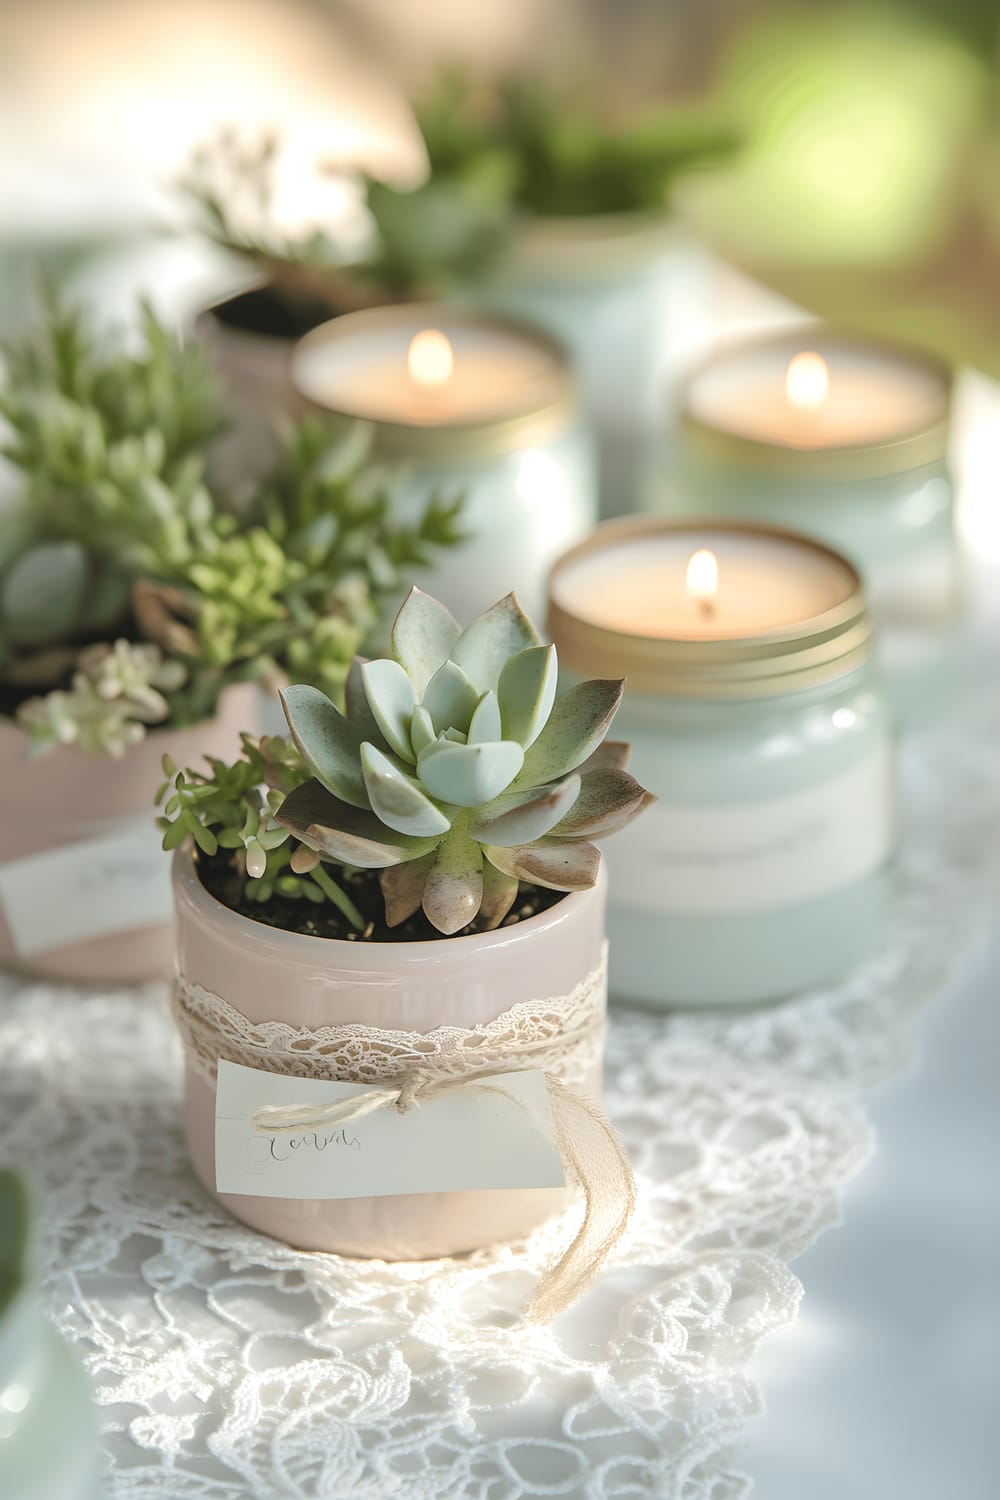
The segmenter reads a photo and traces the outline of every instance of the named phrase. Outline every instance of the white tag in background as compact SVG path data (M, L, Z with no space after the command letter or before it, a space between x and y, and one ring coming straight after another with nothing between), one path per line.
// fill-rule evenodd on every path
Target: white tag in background
M544 1074L538 1070L508 1073L484 1081L490 1090L455 1085L402 1114L390 1105L348 1124L275 1135L254 1128L251 1117L267 1106L320 1105L370 1092L372 1086L276 1075L220 1060L216 1096L216 1187L219 1192L265 1197L332 1199L484 1189L563 1187L566 1183Z
M37 853L0 864L0 902L16 952L25 959L76 942L171 920L172 911L170 860L162 851L162 835L150 815L109 834Z
M884 864L893 848L894 790L891 751L880 746L849 769L807 790L753 802L682 806L662 800L609 841L606 849L612 904L663 915L727 912L766 912L820 897L872 874Z

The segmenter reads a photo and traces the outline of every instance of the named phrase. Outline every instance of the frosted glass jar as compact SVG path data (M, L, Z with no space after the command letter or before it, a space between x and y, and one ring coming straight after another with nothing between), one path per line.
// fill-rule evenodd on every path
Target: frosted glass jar
M607 844L611 994L655 1007L698 1005L740 1006L776 1000L840 979L876 949L883 933L893 890L894 784L890 718L871 655L871 629L857 575L846 561L802 537L728 523L626 521L600 527L592 542L563 559L552 579L550 627L563 663L581 675L626 675L628 684L615 732L633 744L630 768L661 800ZM719 552L719 595L726 585L727 536L779 541L791 566L797 551L827 561L840 597L809 618L714 638L663 636L652 618L648 634L608 626L609 611L593 586L595 565L612 571L638 599L656 564L661 539L684 554L708 546ZM665 552L661 570L665 599L673 584Z
M908 721L931 715L945 694L962 599L962 580L955 530L953 488L946 458L951 383L948 370L934 362L810 326L723 348L691 374L682 392L678 441L670 472L665 474L650 508L669 513L742 517L806 531L843 552L859 568L879 631L880 656L895 699ZM795 363L819 355L828 384L809 387L809 366L797 365L806 382L797 392L811 404L796 408Z
M587 534L597 518L597 479L592 443L579 418L575 386L564 350L544 334L484 313L437 304L406 304L345 315L304 337L292 361L292 382L308 401L341 421L368 423L374 459L384 462L395 514L402 520L416 515L430 496L464 499L459 523L465 540L436 554L432 567L414 571L410 578L444 601L458 618L474 618L493 602L514 589L527 613L542 616L547 574L560 554ZM444 377L422 382L411 373L409 357L415 340L429 333L447 339Z
M664 383L669 374L677 327L687 327L689 301L702 295L707 277L705 260L668 217L636 214L532 220L523 227L505 264L474 292L483 304L546 329L568 347L580 382L584 411L597 439L602 514L617 515L638 509L662 461Z

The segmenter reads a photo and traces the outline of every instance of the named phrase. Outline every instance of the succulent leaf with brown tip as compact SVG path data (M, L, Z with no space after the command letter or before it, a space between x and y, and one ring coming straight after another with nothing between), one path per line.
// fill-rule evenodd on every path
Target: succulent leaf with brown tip
M315 779L289 792L276 816L281 825L325 860L379 870L389 925L398 925L422 907L429 921L445 935L460 931L478 917L484 926L497 927L514 903L520 881L566 892L594 885L601 857L589 840L619 829L653 799L624 768L628 748L604 741L624 690L621 681L581 682L558 694L556 648L543 643L511 594L462 631L442 604L414 588L404 602L392 630L392 658L354 662L347 685L345 715L316 688L293 685L281 695L293 738Z

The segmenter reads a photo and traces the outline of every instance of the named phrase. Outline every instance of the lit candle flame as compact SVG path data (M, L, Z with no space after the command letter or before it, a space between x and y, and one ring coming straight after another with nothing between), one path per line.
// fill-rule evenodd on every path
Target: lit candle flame
M429 329L416 334L408 348L407 365L410 378L419 386L439 386L447 382L453 373L454 357L451 343L445 334L437 330Z
M790 405L802 411L811 411L820 409L827 400L829 389L829 368L822 356L814 352L801 352L789 362L785 382L786 397Z
M718 585L718 562L714 553L707 549L699 549L691 557L688 564L686 576L686 587L689 595L697 604L702 617L708 619L714 615Z

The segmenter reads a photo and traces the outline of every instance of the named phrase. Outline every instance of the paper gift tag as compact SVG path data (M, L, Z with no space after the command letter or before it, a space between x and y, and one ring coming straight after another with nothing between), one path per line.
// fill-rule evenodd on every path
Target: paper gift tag
M25 959L70 943L171 920L172 909L169 859L162 853L162 836L150 815L108 834L0 864L0 901L16 952Z
M495 1188L554 1188L566 1184L544 1074L538 1070L510 1073L488 1080L491 1092L468 1087L451 1088L401 1115L394 1107L382 1108L348 1124L276 1135L255 1129L251 1118L262 1107L293 1105L314 1106L372 1091L370 1086L281 1076L220 1060L216 1098L216 1185L219 1192L265 1197L331 1199Z

